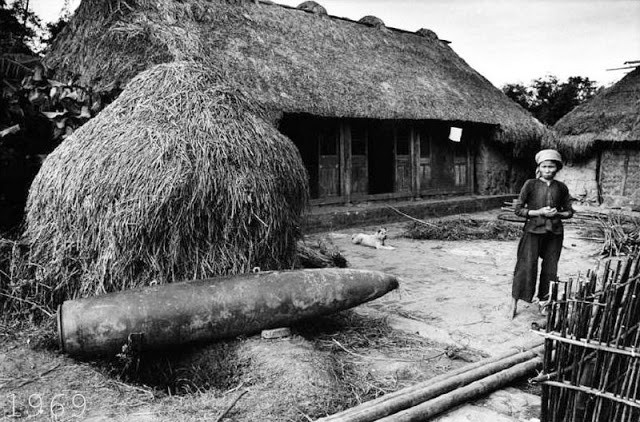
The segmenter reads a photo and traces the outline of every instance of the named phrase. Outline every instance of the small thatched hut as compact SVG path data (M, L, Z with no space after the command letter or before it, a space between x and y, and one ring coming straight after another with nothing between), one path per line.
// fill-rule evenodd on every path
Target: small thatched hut
M557 122L553 128L555 132L548 141L550 145L556 145L571 162L560 174L569 187L574 196L585 197L595 202L601 202L608 206L625 206L640 207L640 67L637 67L617 83L599 94L586 103L577 107Z
M26 236L31 246L30 261L41 266L40 277L51 289L41 287L37 300L48 305L70 296L82 296L134 287L155 281L159 283L249 271L257 265L263 269L290 268L300 234L300 218L308 196L307 176L296 147L267 121L263 112L239 90L227 84L219 73L197 63L176 62L154 66L135 77L115 101L66 140L48 156L31 187L27 207Z
M224 73L227 81L245 89L252 99L269 111L271 124L292 140L298 148L309 175L312 203L329 203L448 194L485 194L514 192L531 173L529 156L540 144L544 129L542 125L509 99L457 55L448 44L431 31L408 32L379 25L370 26L371 18L362 23L319 13L309 13L309 1L296 8L261 2L231 0L127 1L83 0L72 20L56 40L45 61L61 79L68 75L80 75L80 82L102 91L126 85L135 75L155 64L183 60L203 60ZM460 143L449 140L451 128L462 128Z

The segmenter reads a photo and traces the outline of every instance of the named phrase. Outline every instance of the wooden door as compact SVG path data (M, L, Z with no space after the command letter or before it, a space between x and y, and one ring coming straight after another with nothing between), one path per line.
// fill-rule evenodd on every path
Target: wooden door
M351 127L351 192L353 196L364 196L368 194L368 134L366 128L354 124Z
M469 153L466 145L458 143L454 145L454 184L455 188L465 191L470 187L469 166Z
M420 152L419 159L419 165L420 189L421 191L430 189L432 186L431 157L431 146L430 144L431 138L426 130L420 130L419 135Z
M397 128L396 127L394 139L395 173L395 192L411 192L411 163L410 150L411 132L409 128L405 127Z
M319 158L318 162L319 168L319 185L318 189L319 193L319 198L335 197L340 195L340 163L337 132L329 130L319 134L318 144L319 152Z

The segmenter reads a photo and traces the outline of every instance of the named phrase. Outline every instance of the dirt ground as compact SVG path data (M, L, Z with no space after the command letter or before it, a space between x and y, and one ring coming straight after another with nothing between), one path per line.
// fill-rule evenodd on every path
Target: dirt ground
M387 226L389 238L386 243L397 248L393 250L378 250L351 244L351 234L360 232L373 233L378 227L364 227L319 234L330 238L348 259L350 267L383 271L396 275L400 280L400 289L358 309L363 312L375 311L389 316L393 326L406 331L416 332L429 339L456 346L468 347L493 356L536 339L536 335L531 332L531 323L543 320L536 305L520 302L518 316L513 320L505 317L511 292L511 279L516 259L517 241L461 241L415 240L402 237L406 222ZM599 252L599 244L581 238L574 225L567 225L559 269L559 277L565 280L592 267ZM464 215L476 219L495 219L498 214L497 210Z
M374 233L378 226L349 229L317 235L329 237L344 253L352 267L384 271L400 277L400 290L357 308L357 312L386 316L393 328L416 334L459 350L467 350L486 355L496 355L532 342L539 338L531 329L531 323L544 321L536 304L520 303L518 315L512 320L506 317L508 304L511 294L511 279L516 259L517 241L461 241L415 240L401 237L407 223L387 225L389 237L387 241L395 250L378 250L351 244L351 234L360 232ZM537 420L539 413L539 398L521 389L507 388L473 404L461 407L436 420L443 422L463 421L488 422ZM576 226L567 223L558 277L565 280L585 272L595 264L600 250L599 244L581 238ZM496 219L499 210L464 215L475 219Z
M530 329L532 322L542 320L536 305L522 306L515 321L506 317L517 241L439 241L407 239L401 236L406 223L388 225L389 242L396 250L378 250L351 244L351 234L359 232L374 232L378 227L360 227L308 236L308 243L329 237L349 261L349 267L384 271L400 277L400 289L346 314L295 327L293 337L268 343L255 337L220 343L164 357L163 365L147 367L147 373L169 372L179 389L149 384L145 378L128 381L103 362L79 362L59 354L51 344L33 345L42 341L42 333L16 332L15 327L0 326L0 420L52 420L127 421L216 420L229 408L224 421L307 421L451 370L473 361L529 343L537 337ZM539 397L525 385L514 385L440 416L439 422L464 421L528 422L537 420L539 413ZM576 229L568 225L559 274L561 278L573 277L592 266L599 249L597 244L580 239ZM467 215L476 219L496 219L496 211Z

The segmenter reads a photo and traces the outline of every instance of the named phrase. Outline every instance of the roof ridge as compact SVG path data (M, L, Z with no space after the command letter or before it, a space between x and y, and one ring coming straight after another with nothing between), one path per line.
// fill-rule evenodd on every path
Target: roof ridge
M259 4L270 6L276 6L281 7L287 9L294 10L306 13L314 13L307 10L301 9L296 6L291 6L274 2L270 0L257 0ZM365 23L345 17L334 15L327 13L326 15L322 15L332 19L345 21L355 23L363 26L368 27ZM388 26L387 27L385 23L385 28L392 31L414 35L418 37L423 38L417 31L412 31L404 29L393 27ZM450 45L451 41L442 39L438 37L437 40L441 42Z

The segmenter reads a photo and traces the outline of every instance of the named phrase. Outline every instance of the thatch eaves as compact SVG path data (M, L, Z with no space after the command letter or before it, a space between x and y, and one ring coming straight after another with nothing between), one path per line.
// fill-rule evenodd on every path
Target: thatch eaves
M179 60L200 60L222 70L231 79L242 86L259 102L276 113L289 112L306 113L328 117L433 120L487 124L496 129L494 139L504 142L533 143L535 148L545 130L541 124L462 60L446 43L434 36L424 37L411 32L387 28L385 32L344 18L324 17L285 6L247 3L237 4L223 1L185 0L180 2L139 0L129 2L126 8L117 1L83 0L67 29L60 34L46 58L47 65L60 73L75 73L97 90L125 84L138 73L154 64Z
M639 66L614 85L600 93L584 104L577 107L557 122L553 128L555 133L551 141L569 157L578 158L589 153L597 143L604 142L640 142L640 68Z

